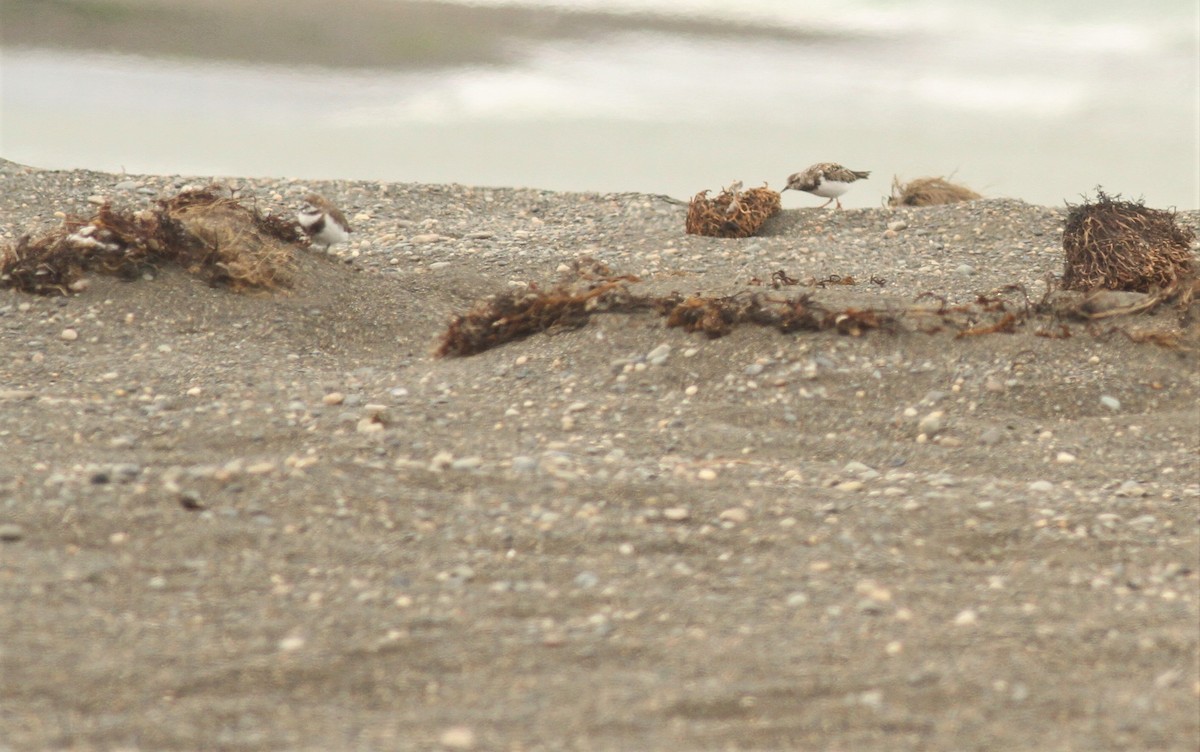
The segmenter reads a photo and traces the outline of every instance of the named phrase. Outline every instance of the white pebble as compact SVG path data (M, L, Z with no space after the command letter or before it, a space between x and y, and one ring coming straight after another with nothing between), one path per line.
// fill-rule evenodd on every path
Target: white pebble
M663 343L651 350L646 356L646 361L652 365L661 365L665 364L671 353L671 345Z
M918 424L918 431L927 436L932 436L943 430L945 423L945 411L938 410L928 414L921 419Z
M954 624L958 626L970 626L976 624L978 621L978 613L971 609L966 609L957 614L954 620Z

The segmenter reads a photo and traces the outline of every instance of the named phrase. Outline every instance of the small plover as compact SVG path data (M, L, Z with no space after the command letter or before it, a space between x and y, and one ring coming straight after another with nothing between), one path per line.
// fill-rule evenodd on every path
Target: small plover
M306 196L305 201L297 216L299 223L314 245L322 245L327 252L332 245L348 241L351 228L342 212L324 197L314 193Z
M852 183L860 179L869 178L870 171L854 171L835 163L817 163L805 170L789 176L785 190L789 189L808 192L828 200L818 208L822 208L835 201L838 209L843 208L839 197L847 191Z

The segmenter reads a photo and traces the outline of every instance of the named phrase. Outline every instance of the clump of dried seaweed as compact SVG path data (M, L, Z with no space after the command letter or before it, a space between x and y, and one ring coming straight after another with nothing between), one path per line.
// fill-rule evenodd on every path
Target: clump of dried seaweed
M118 210L104 203L91 218L69 218L62 226L37 237L23 236L12 246L0 251L0 285L36 294L70 294L88 271L133 280L149 269L173 263L214 284L224 284L236 289L250 288L269 289L289 285L294 246L302 239L296 226L278 217L268 216L222 194L216 185L202 189L186 191L141 211Z
M1195 238L1193 230L1176 224L1174 212L1148 208L1141 202L1122 200L1119 195L1109 196L1097 188L1097 201L1071 207L1063 234L1065 266L1062 282L1063 289L1085 291L1100 289L1144 292L1159 291L1168 296L1178 290L1189 289L1195 273L1190 245Z
M957 203L983 198L980 194L964 186L953 183L943 177L923 177L901 184L898 178L893 177L891 197L887 200L890 207L919 207Z
M741 190L739 182L712 198L708 197L708 189L696 194L689 204L685 231L690 234L729 238L741 238L753 235L769 217L781 209L780 193L765 187Z
M435 352L438 357L471 355L535 333L584 326L593 313L613 307L637 308L643 306L628 294L626 282L636 281L636 277L611 277L599 280L583 289L564 283L547 290L534 288L526 291L509 291L478 301L467 312L452 319Z

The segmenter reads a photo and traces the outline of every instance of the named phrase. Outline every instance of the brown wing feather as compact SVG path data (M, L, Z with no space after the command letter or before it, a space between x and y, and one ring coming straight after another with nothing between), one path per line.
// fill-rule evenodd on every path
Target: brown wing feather
M851 183L859 179L864 179L869 177L870 171L857 171L848 169L838 164L828 164L823 166L823 173L825 178L829 180L846 183Z
M334 204L324 197L318 194L309 194L305 200L314 206L324 211L348 232L353 232L343 213Z

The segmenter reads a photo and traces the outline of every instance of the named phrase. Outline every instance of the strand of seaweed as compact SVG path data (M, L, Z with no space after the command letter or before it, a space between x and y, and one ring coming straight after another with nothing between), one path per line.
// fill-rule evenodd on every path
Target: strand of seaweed
M952 328L957 338L1014 333L1031 322L1039 325L1032 334L1049 339L1064 339L1073 336L1067 321L1083 321L1096 336L1093 322L1109 314L1090 310L1087 296L1065 303L1053 299L1054 281L1048 278L1044 295L1035 302L1022 284L1010 284L979 296L970 304L950 305L945 297L932 292L920 293L911 306L830 308L807 294L784 297L766 292L744 291L725 296L685 295L675 292L662 296L636 295L629 286L640 281L635 276L583 276L586 286L564 282L548 289L501 293L476 302L466 313L453 317L435 352L438 357L473 355L532 334L584 326L594 314L654 311L665 319L666 326L719 338L744 325L769 327L783 333L832 331L845 336L861 336L873 330L897 334L907 321L919 332L931 334ZM1130 331L1114 326L1107 331L1123 331L1130 340L1181 349L1179 337L1168 334ZM1150 297L1151 305L1139 304L1138 311L1172 300L1162 294ZM792 279L780 270L773 279ZM1180 304L1186 308L1190 296Z

